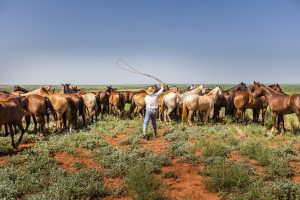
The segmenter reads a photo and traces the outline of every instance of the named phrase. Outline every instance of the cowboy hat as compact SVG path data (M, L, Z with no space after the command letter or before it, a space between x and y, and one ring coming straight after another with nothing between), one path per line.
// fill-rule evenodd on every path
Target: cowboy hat
M150 86L149 88L148 86L148 89L146 91L147 94L150 95L154 93L155 89L155 88Z

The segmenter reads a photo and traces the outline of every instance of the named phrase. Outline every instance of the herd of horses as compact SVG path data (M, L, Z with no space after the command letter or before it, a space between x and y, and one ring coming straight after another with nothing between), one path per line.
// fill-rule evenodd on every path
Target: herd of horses
M56 121L56 129L59 133L68 127L70 130L79 128L78 122L80 117L85 128L87 116L91 122L98 120L99 114L117 115L122 118L125 115L132 117L136 116L143 117L145 106L144 100L147 95L146 90L132 91L120 91L108 85L106 91L92 92L86 92L70 84L61 84L61 89L57 94L51 87L45 86L33 91L29 91L19 86L15 86L13 92L0 92L0 129L6 136L10 135L12 146L16 149L21 141L24 134L29 128L31 120L35 123L33 132L39 132L45 135L46 127L49 129L50 116ZM225 108L224 114L239 119L243 118L247 109L252 109L253 117L253 121L257 123L261 122L264 126L265 120L265 114L269 106L272 116L272 133L276 133L276 126L282 133L285 131L284 120L284 115L287 114L295 113L300 123L300 95L297 94L290 96L284 93L278 84L270 85L269 86L256 82L248 86L243 82L226 91L219 87L212 88L206 88L203 84L197 87L193 86L181 91L176 87L171 87L165 86L163 94L158 98L158 118L167 123L181 118L182 122L187 122L192 125L196 114L206 124L211 114L214 121L219 121L221 108ZM16 132L21 132L20 136L16 144L13 139ZM129 111L125 113L125 103L131 104ZM25 129L22 122L25 121ZM154 87L159 90L155 84ZM261 121L259 119L261 112Z

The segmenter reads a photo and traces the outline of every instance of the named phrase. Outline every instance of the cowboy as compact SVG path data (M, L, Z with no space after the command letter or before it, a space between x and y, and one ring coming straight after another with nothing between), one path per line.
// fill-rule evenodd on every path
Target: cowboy
M147 129L150 119L151 119L154 132L155 136L157 136L157 128L156 119L158 112L158 98L163 92L164 83L163 85L161 82L161 88L158 92L154 93L155 89L154 87L149 87L146 91L147 95L148 94L145 98L146 110L146 112L143 125L143 134L146 139L149 139L150 136L147 133Z

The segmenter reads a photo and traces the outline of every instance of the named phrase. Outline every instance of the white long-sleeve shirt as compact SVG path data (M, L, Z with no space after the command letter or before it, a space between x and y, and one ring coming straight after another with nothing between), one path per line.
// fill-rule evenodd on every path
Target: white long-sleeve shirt
M158 109L158 98L163 92L163 87L161 87L161 88L158 92L148 95L145 97L146 109Z

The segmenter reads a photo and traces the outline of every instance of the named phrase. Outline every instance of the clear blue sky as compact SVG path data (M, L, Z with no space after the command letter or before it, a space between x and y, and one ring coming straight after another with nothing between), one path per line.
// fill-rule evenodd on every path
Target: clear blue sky
M87 1L81 0L13 0L0 0L0 84L59 84L63 82L70 82L74 84L113 84L152 83L152 80L122 71L116 67L115 62L116 58L122 58L143 72L155 75L166 82L177 83L236 83L241 81L250 82L254 80L263 82L300 83L300 1L286 0L221 0L217 1L213 0L202 1L198 0L168 0L93 0Z

